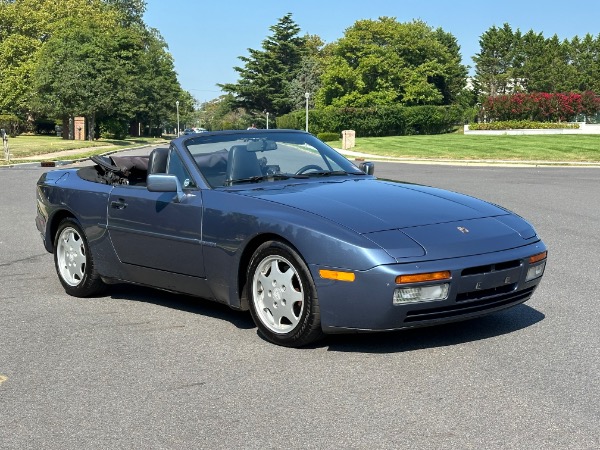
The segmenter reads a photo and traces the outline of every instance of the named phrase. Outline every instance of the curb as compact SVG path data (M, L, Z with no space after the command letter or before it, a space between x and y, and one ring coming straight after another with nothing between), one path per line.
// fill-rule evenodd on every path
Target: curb
M503 167L528 168L536 167L541 168L550 167L573 168L600 168L600 163L596 162L551 161L521 160L463 160L441 159L409 158L383 156L351 151L350 150L334 149L351 160L353 157L355 161L364 161L368 159L373 161L409 164L438 165L463 166L480 166Z

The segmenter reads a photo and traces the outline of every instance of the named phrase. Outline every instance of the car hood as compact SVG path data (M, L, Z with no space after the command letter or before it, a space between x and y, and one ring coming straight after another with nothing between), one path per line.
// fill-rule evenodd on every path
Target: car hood
M502 208L466 195L424 186L371 179L352 180L303 183L237 191L241 194L284 205L317 215L352 229L378 244L396 259L421 257L436 258L465 256L518 247L529 243L536 233L526 221Z
M406 228L509 214L506 210L468 196L425 186L390 182L371 179L304 183L238 191L240 194L259 198L312 213L348 227L361 234L385 230Z

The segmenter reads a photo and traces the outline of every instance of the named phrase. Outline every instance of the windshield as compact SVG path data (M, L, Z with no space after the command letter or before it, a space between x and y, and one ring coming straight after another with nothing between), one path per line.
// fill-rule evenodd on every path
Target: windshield
M220 133L206 133L186 140L185 145L210 187L219 187L250 183L262 183L288 179L306 179L318 177L351 177L366 175L344 157L309 133L290 131L268 130L252 130Z

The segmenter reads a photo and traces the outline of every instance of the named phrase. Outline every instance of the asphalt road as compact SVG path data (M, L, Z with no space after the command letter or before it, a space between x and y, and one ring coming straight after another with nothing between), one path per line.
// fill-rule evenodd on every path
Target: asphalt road
M551 250L545 278L531 300L513 309L475 320L432 328L373 335L332 336L313 348L296 350L273 346L259 337L249 315L206 301L125 285L113 286L105 297L84 300L66 296L54 272L52 256L44 251L35 226L35 181L45 169L36 167L0 169L0 439L1 449L184 449L277 448L544 449L600 449L600 334L598 278L600 271L600 169L461 167L377 163L376 175L432 185L471 194L504 205L530 220Z

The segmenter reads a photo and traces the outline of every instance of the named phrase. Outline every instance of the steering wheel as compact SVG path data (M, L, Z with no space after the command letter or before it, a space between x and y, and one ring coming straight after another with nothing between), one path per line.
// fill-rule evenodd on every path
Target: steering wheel
M300 175L307 171L312 170L320 171L324 171L325 170L321 167L317 165L313 164L309 164L302 167L295 172L296 175Z

